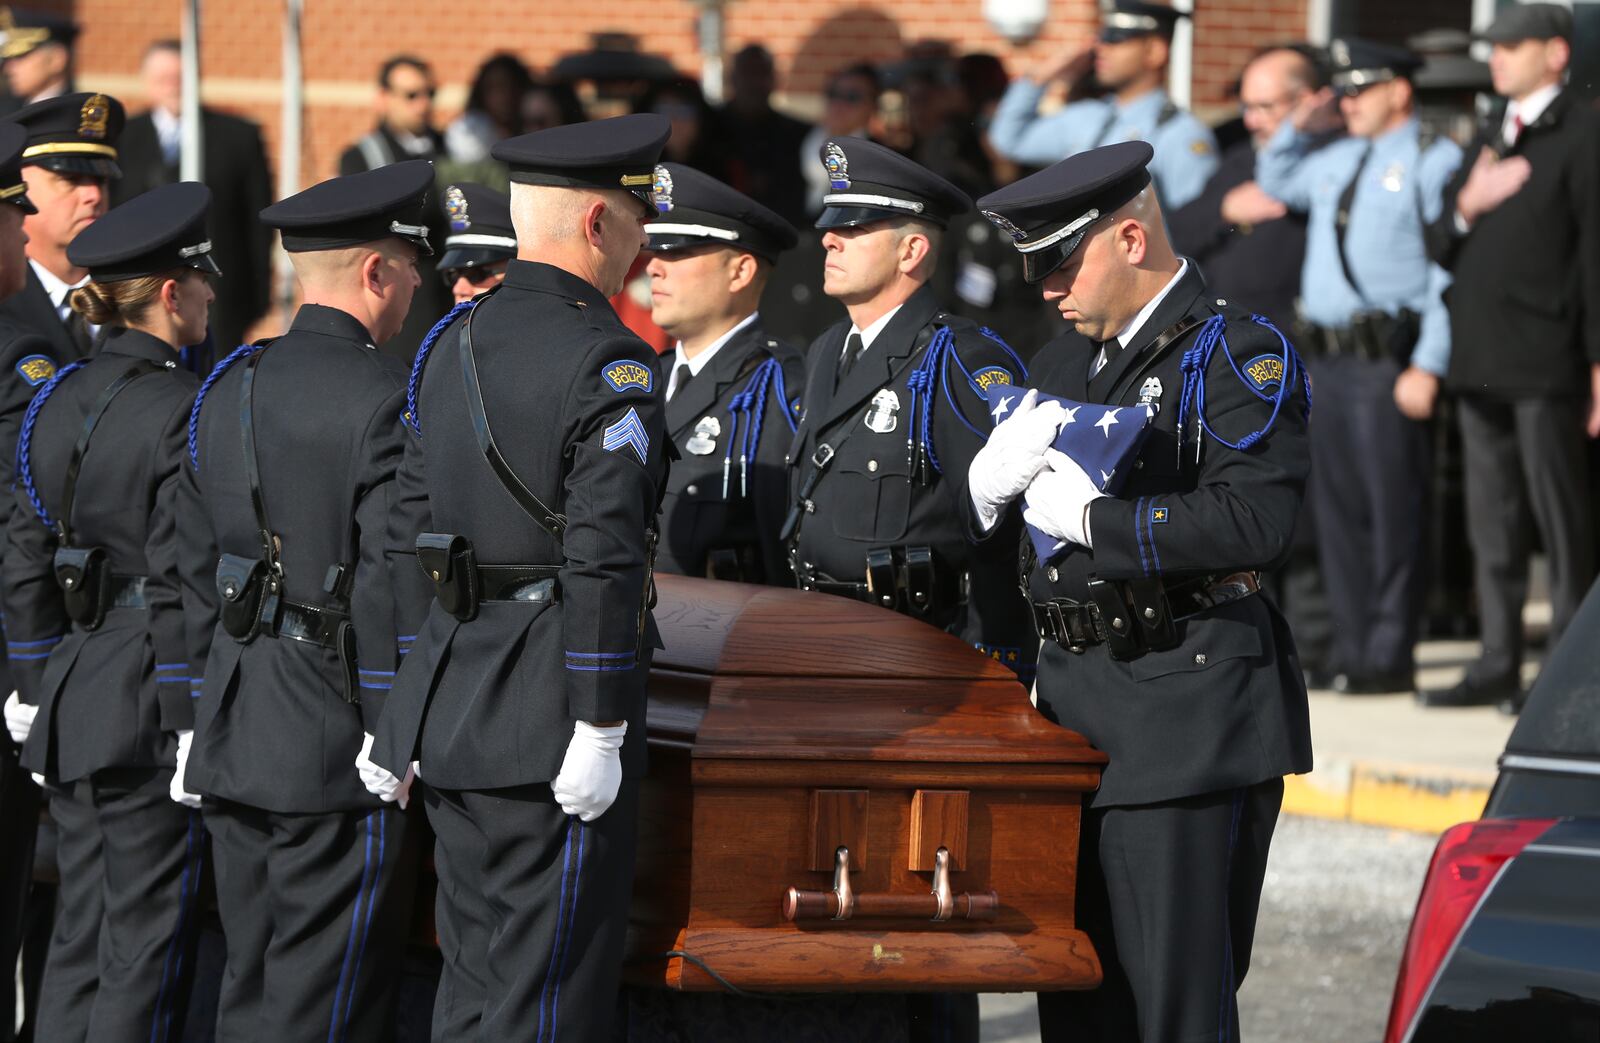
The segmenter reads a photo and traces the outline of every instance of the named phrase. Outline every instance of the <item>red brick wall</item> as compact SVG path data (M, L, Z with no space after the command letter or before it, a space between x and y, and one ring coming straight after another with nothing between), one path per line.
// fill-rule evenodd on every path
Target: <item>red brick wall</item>
M312 92L305 116L305 177L322 178L333 172L339 151L370 125L372 82L378 63L391 52L412 51L431 61L445 90L440 110L460 101L477 63L495 49L513 50L537 70L547 67L563 54L588 47L591 32L618 28L638 35L643 50L669 56L684 72L697 72L696 7L690 0L602 0L587 4L529 3L525 0L478 0L467 6L406 0L310 0L304 24L304 68ZM1092 38L1096 14L1095 0L1054 0L1048 23L1037 41L1015 48L995 34L983 18L981 0L881 0L871 5L809 0L731 0L727 7L726 34L729 53L750 42L764 42L777 56L781 91L797 97L815 93L833 69L854 61L893 59L910 41L948 39L959 53L990 50L1014 69L1055 48L1085 46ZM202 75L210 84L208 102L262 121L275 153L279 105L281 0L211 0L203 6ZM78 68L85 85L114 89L137 111L142 107L133 78L145 44L178 33L180 0L32 0L37 5L71 12L84 27ZM1226 93L1244 59L1262 42L1304 36L1306 0L1199 0L1195 24L1195 106L1216 115L1228 105Z

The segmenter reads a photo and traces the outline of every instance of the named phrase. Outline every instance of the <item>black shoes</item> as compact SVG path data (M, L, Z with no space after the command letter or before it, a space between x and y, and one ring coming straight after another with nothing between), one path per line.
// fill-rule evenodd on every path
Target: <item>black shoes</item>
M1410 693L1415 691L1415 680L1413 670L1397 670L1372 674L1358 673L1340 673L1333 676L1331 686L1334 691L1346 695L1370 695Z
M1419 704L1426 707L1464 707L1488 705L1498 705L1506 714L1515 715L1520 709L1524 697L1516 677L1508 677L1485 679L1475 679L1470 674L1459 683L1448 689L1419 692L1416 698Z

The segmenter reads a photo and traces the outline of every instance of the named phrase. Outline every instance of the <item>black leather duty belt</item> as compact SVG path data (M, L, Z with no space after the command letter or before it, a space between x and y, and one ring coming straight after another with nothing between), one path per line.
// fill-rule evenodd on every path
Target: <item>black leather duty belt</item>
M797 584L800 588L849 598L918 617L947 614L965 602L963 575L939 563L930 548L923 546L873 548L866 555L866 582L842 581L801 564L795 566Z
M283 600L280 604L277 628L270 632L280 638L295 640L337 650L339 626L349 618L346 613L324 607Z
M114 574L111 578L109 586L109 599L110 607L145 609L149 607L146 591L148 576L120 575Z
M481 602L516 602L527 603L556 602L560 600L559 572L562 566L548 565L476 565Z
M1032 603L1036 625L1042 638L1054 641L1073 652L1081 654L1091 647L1102 644L1126 647L1123 642L1137 642L1135 624L1141 612L1152 621L1157 613L1168 612L1172 621L1184 619L1206 610L1253 595L1260 590L1259 573L1248 571L1219 576L1213 575L1162 584L1166 607L1150 606L1136 610L1141 599L1127 596L1119 583L1103 584L1115 590L1115 601L1109 610L1101 601L1077 602L1066 598Z

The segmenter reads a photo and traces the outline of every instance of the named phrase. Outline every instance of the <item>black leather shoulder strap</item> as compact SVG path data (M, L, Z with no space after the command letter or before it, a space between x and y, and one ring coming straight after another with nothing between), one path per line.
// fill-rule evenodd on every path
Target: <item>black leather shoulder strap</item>
M252 412L253 387L258 365L265 352L257 351L250 356L243 371L240 387L240 418L244 465L254 511L263 548L263 560L273 574L282 574L276 542L267 514L261 483Z
M125 388L141 377L160 371L164 368L153 361L141 359L134 362L105 388L90 408L71 453L66 471L59 519L57 525L60 542L63 546L71 546L71 517L78 477L92 434L112 402Z

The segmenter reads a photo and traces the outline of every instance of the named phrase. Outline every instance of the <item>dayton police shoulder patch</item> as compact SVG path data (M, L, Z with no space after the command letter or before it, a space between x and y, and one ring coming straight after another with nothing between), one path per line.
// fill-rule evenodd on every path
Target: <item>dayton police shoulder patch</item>
M622 417L604 428L602 436L602 448L608 451L621 452L625 449L631 449L642 465L648 462L649 438L642 421L635 408L630 407Z
M1253 358L1242 365L1240 371L1247 385L1259 396L1265 399L1274 394L1281 385L1284 377L1284 359L1278 354L1265 354Z
M631 389L636 389L649 393L653 387L655 370L653 366L630 360L618 360L603 367L602 374L605 381L615 392L622 393Z
M973 372L972 377L972 382L981 395L986 396L989 389L995 386L1010 386L1015 384L1011 373L1001 366L988 366Z
M38 387L52 378L56 372L56 364L46 356L34 354L24 357L17 362L15 370L30 387Z

